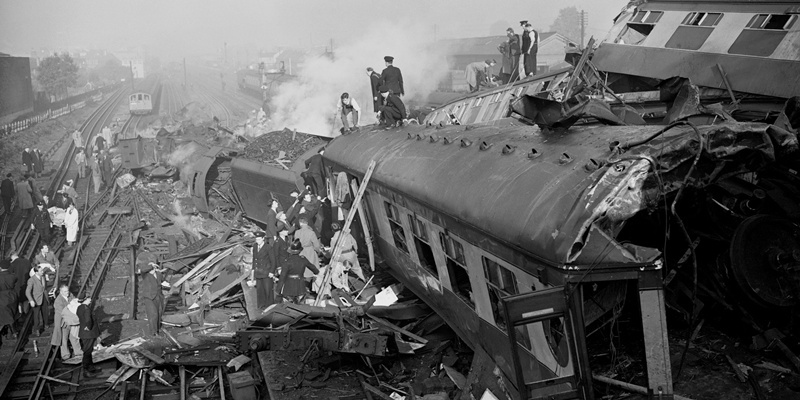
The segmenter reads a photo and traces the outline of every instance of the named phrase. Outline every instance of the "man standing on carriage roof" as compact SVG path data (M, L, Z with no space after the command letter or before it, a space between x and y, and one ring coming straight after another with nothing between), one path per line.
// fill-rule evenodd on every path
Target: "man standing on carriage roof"
M404 96L404 90L402 74L399 68L393 66L393 61L394 57L390 56L386 56L384 57L386 68L381 72L379 86L384 86L390 90L394 94L398 96Z
M370 78L370 83L372 95L373 107L373 111L377 113L381 104L381 100L380 91L379 91L381 75L374 71L372 67L368 67L366 70L367 74Z

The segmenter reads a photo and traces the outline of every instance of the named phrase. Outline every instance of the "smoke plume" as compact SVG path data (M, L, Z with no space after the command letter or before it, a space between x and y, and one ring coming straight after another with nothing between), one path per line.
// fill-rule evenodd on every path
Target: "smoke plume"
M428 95L436 89L439 81L448 71L446 60L436 48L431 35L427 34L429 27L416 26L412 23L383 23L364 30L360 38L334 49L333 59L323 55L308 58L298 72L298 80L283 84L271 101L271 130L288 128L320 136L336 136L341 125L340 116L334 116L337 102L343 92L348 92L361 106L360 126L376 122L373 110L370 80L366 72L366 67L371 67L379 73L385 68L383 57L387 55L395 57L394 66L400 68L403 75L405 95L402 99L407 105L409 101L425 101Z

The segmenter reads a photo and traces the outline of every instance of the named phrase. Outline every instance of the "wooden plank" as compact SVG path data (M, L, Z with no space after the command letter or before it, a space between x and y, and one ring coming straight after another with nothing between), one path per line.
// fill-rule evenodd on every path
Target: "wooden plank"
M368 225L367 218L368 218L363 208L363 204L360 200L356 205L356 209L361 216L360 220L362 227L362 231L364 232L365 240L368 252L369 260L370 271L375 271L375 258L374 249L372 243L372 238L370 230ZM354 179L351 185L353 191L357 193L359 189Z
M80 385L67 381L51 377L43 374L39 374L38 376L43 379L59 383L76 387L79 387Z
M0 377L0 398L2 398L5 391L12 378L16 371L25 353L24 349L23 351L15 352L10 361L6 365Z
M225 391L225 387L223 379L222 367L218 367L217 369L218 375L218 385L220 389L220 396L221 400L226 400Z
M149 359L153 361L157 364L162 364L166 362L163 358L160 357L146 349L142 348L137 348L134 350Z
M186 400L186 373L185 366L181 365L179 366L180 388L180 399L182 400Z
M245 274L239 277L235 280L227 285L222 289L210 295L208 301L210 303L217 299L220 296L230 290L234 287L242 282L250 276Z
M428 340L421 337L407 330L395 325L388 321L379 317L373 316L368 313L367 315L373 320L390 329L403 334L423 344L427 344Z

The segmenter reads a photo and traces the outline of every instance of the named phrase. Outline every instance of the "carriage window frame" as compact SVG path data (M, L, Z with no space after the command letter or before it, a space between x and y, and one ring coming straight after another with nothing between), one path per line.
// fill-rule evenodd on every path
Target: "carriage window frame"
M797 14L755 14L748 23L745 29L756 30L763 30L788 31L795 23L798 18ZM770 27L766 27L772 22L775 17L786 17L787 19L780 28Z
M500 263L485 256L481 256L490 302L492 303L490 307L495 321L495 325L504 330L508 327L505 319L504 312L500 307L500 299L507 296L519 294L519 284L513 271L507 268ZM527 325L520 325L516 327L517 335L517 343L529 351L533 349L529 334ZM490 272L492 268L496 269L495 273ZM497 297L493 302L492 297Z
M724 16L724 13L704 12L690 12L682 21L680 25L683 26L712 27L717 26Z
M405 228L402 225L400 218L400 214L397 206L388 201L384 201L386 215L389 223L390 233L396 248L407 254L411 254L408 247L408 239L405 232ZM402 237L400 237L396 234L398 230Z
M466 259L464 256L463 246L460 241L454 239L448 234L440 231L439 238L441 247L445 254L445 261L450 281L450 286L454 294L472 308L475 309L474 290L469 274ZM460 268L466 279L469 284L469 293L465 293L460 289L462 288L456 278L456 268Z

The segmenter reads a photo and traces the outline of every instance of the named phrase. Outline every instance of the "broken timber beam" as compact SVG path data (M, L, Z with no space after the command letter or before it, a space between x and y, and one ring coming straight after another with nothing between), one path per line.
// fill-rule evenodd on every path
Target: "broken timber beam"
M640 386L617 380L603 376L597 375L592 375L593 379L597 381L608 385L617 387L628 391L634 393L646 395L649 395L647 388ZM689 398L685 397L675 394L673 396L674 400L692 400Z
M388 321L382 318L371 315L368 313L367 315L372 319L382 325L390 329L403 334L423 344L427 344L428 340L396 325L395 325Z

